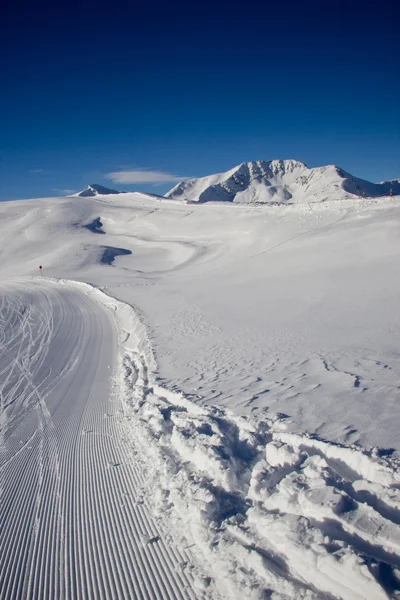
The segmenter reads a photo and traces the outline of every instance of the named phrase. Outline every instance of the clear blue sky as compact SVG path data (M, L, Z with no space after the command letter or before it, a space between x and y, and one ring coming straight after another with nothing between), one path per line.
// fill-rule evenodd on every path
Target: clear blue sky
M0 22L1 79L0 94L0 199L57 195L59 190L78 190L93 182L124 190L139 189L162 193L174 185L173 181L155 185L155 171L180 176L200 176L230 169L241 161L292 157L313 166L335 163L357 176L375 181L400 177L400 3L396 0L339 2L334 0L239 3L225 2L148 3L124 2L18 2L7 0ZM138 176L139 182L123 185L106 178L106 174L121 171L148 170L148 175Z

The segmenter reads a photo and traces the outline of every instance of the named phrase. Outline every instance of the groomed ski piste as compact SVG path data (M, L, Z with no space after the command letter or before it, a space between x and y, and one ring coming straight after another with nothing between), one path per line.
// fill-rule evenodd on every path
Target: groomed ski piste
M185 379L170 381L158 360L162 348L142 308L112 296L125 294L128 280L115 279L122 271L104 264L93 269L91 278L84 274L88 256L95 256L87 242L95 232L85 230L84 249L83 267L76 269L82 280L54 275L55 267L42 277L31 276L32 270L2 279L0 294L1 443L0 496L1 507L0 598L240 598L377 600L400 597L400 477L398 453L380 446L372 447L315 432L303 430L297 420L274 410L241 410L185 391ZM206 258L221 259L221 251L212 243L189 248L183 239L175 273ZM73 233L107 208L102 197L61 227ZM187 325L219 336L218 327L197 316L194 308L190 310ZM134 219L157 212L159 200L143 199ZM329 215L329 228L346 218L358 222L360 212L339 214L334 206ZM356 394L366 378L350 370L340 382L350 380ZM173 235L162 246L172 245L165 269L171 269L177 240ZM175 210L189 218L192 209L171 205L165 209L167 220ZM99 280L98 269L109 269L107 286L82 282ZM266 250L238 244L240 249L261 257ZM381 221L381 214L372 201L363 208ZM71 211L70 205L80 200L62 200L61 216ZM7 210L18 210L20 204L24 223L27 203L14 202ZM139 286L153 285L159 273L152 272L152 282L140 278ZM362 353L357 355L359 369L369 364ZM172 322L183 342L184 316L178 327ZM335 370L325 355L327 378ZM124 232L121 247L131 251ZM379 380L391 396L391 383ZM111 215L99 221L113 225ZM326 215L320 214L322 228L326 226ZM254 214L243 220L247 228ZM41 212L51 203L42 201ZM115 261L132 260L128 255ZM309 369L306 361L299 369Z

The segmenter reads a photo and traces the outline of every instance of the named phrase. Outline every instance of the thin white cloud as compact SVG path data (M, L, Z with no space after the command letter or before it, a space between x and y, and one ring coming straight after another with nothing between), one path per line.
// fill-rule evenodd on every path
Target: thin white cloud
M29 173L37 174L45 172L44 171L44 169L29 169Z
M52 188L51 191L56 192L60 195L69 195L75 193L75 190L67 189Z
M127 170L112 172L105 175L105 178L110 180L115 183L124 184L149 183L157 184L167 182L177 182L186 179L186 177L181 177L168 173L160 171L143 169L135 169L131 170Z

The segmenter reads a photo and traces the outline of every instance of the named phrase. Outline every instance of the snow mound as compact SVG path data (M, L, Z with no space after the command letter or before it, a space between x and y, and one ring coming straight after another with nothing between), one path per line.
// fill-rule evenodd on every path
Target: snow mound
M346 199L358 196L374 197L400 194L400 181L393 181L376 184L354 177L336 166L332 165L310 169L301 162L293 160L272 160L268 161L245 162L227 172L196 179L189 179L179 183L166 194L167 198L185 200L189 202L201 202L218 201L242 203L304 203Z
M115 190L104 187L98 184L89 184L86 189L76 194L76 196L81 197L94 197L100 195L120 194L123 193Z
M159 385L156 374L157 367L146 329L139 315L130 307L85 284L76 284L112 311L119 327L120 361L115 380L115 393L122 396L125 436L132 445L132 458L143 470L143 498L152 505L159 525L177 542L190 548L205 572L211 574L206 586L209 593L235 599L269 597L289 599L339 598L345 600L381 600L396 596L400 589L400 466L395 459L381 458L378 452L366 452L359 447L333 444L313 436L287 433L284 418L260 419L236 416L224 408L199 406L177 391L170 391Z

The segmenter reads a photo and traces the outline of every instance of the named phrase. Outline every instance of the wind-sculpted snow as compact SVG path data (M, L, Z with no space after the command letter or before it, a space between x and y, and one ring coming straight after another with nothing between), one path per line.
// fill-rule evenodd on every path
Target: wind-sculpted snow
M377 600L394 597L400 590L400 474L398 461L380 458L378 452L369 453L356 446L336 445L311 436L287 433L284 418L264 419L237 416L221 407L200 407L181 394L166 389L158 381L154 356L144 325L133 309L96 291L95 296L114 311L119 326L120 362L114 382L115 390L122 398L124 439L129 441L136 462L144 477L143 496L153 508L160 530L167 530L178 546L188 546L204 572L209 574L208 590L214 598L218 592L225 598L251 598L316 599Z
M131 449L124 439L123 409L118 395L110 396L109 382L117 352L115 324L111 314L95 301L73 288L42 281L23 280L2 285L0 290L1 452L0 479L0 596L1 600L28 599L89 599L98 598L111 599L196 598L188 553L173 546L153 518L143 491L145 480L132 455Z

